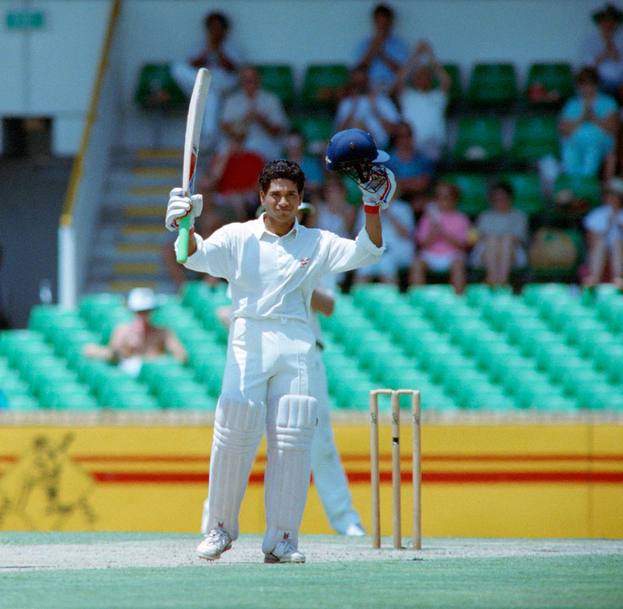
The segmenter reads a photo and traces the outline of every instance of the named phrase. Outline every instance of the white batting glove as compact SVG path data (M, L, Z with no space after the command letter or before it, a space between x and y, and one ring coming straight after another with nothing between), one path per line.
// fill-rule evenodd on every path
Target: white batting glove
M185 195L182 188L174 188L170 193L165 220L165 227L170 231L175 231L179 229L179 221L186 216L191 215L194 225L194 218L198 217L202 212L203 202L202 195L196 194L189 197Z
M368 182L359 185L362 195L364 210L367 213L378 213L378 209L387 209L396 191L396 180L392 171L388 168L384 168L386 173L382 176L373 176Z

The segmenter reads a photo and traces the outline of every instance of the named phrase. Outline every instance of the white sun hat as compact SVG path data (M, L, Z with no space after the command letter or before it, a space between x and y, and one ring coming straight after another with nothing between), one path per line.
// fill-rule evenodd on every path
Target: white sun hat
M139 288L135 288L130 291L128 297L128 309L134 312L149 311L155 309L157 305L156 297L153 290L150 288L143 287Z

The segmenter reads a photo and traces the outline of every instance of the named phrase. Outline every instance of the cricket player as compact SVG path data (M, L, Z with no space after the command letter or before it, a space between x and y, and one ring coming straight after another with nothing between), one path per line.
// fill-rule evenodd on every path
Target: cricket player
M387 171L384 188L367 191L361 184L367 220L356 240L344 239L326 231L305 228L296 221L297 210L303 199L304 175L297 163L278 160L269 162L263 169L259 179L259 196L265 211L258 219L225 225L205 240L191 230L187 268L224 278L229 282L232 295L232 322L230 327L227 358L222 387L216 410L210 468L207 533L197 549L198 556L210 560L218 559L239 535L238 522L240 506L260 439L265 431L267 436L267 462L265 476L266 530L262 545L265 563L302 563L306 557L298 550L298 535L309 484L312 440L318 419L317 401L311 394L316 339L308 323L312 292L323 275L351 270L377 261L383 250L380 207L388 205L395 190L393 175ZM390 157L378 149L368 133L365 138L358 134L339 136L339 145L332 152L340 158L366 158L368 163L381 164ZM200 195L186 196L182 189L174 189L170 194L165 223L168 230L176 230L180 219L189 215L194 218L201 214L202 200Z

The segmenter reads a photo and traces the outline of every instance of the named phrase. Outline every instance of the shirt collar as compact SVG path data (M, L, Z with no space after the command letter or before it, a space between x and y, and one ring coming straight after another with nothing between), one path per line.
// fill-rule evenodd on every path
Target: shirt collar
M270 235L274 235L266 227L264 220L264 212L256 220L250 221L253 223L252 230L254 235L259 239L265 234ZM282 238L290 235L297 236L301 226L295 217L295 222L293 227L290 232L283 236L277 238Z

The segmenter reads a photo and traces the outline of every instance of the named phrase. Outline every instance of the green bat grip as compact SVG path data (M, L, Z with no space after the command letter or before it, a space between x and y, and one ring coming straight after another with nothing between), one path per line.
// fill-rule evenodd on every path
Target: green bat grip
M176 261L181 264L187 262L188 254L189 232L192 225L192 219L189 215L180 220L179 225L178 247L177 248Z

